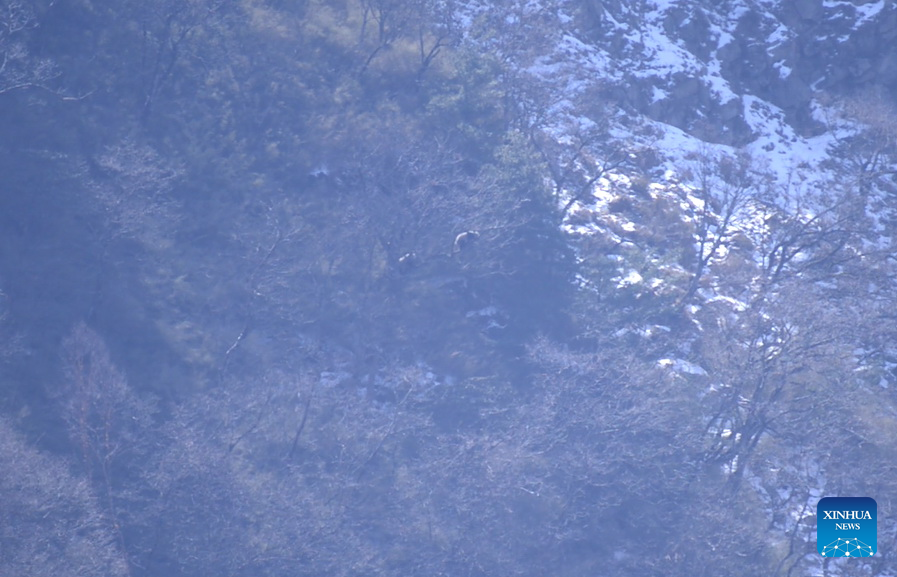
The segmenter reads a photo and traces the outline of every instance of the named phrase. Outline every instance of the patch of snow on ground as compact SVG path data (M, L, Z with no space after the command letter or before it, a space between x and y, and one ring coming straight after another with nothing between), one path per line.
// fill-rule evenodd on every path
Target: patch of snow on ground
M870 4L863 4L854 6L859 16L854 27L858 28L879 14L884 9L886 4L885 0L878 0L880 1Z
M823 7L829 10L837 10L842 8L853 9L855 14L855 18L854 29L857 29L880 13L885 8L886 4L885 0L878 0L877 2L866 4L859 4L855 2L828 0L823 0Z

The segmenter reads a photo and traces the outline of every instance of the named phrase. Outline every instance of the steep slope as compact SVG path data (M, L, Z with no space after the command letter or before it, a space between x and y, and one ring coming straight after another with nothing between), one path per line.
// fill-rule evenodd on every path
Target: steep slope
M880 551L896 545L897 459L895 212L894 7L892 2L760 2L361 0L127 1L39 0L31 11L15 0L0 11L0 94L6 192L0 195L0 309L3 423L27 434L0 461L41 465L19 479L23 488L46 485L75 499L41 504L41 520L58 512L93 535L75 553L99 550L134 575L593 575L682 577L895 574L890 554L845 566L815 554L813 507L822 495L873 495L881 506ZM47 492L0 485L10 527L18 526L20 496ZM20 536L25 550L47 551L54 538L40 529Z
M846 446L858 442L866 456L890 454L897 407L892 391L897 384L892 309L897 302L893 245L897 162L897 109L892 95L897 85L897 7L893 2L781 1L596 1L526 2L503 7L468 5L465 14L470 36L509 60L535 135L548 161L565 228L578 255L581 288L606 303L597 307L616 339L628 339L683 382L700 382L709 456L736 485L746 478L785 552L776 570L821 571L819 558L802 553L813 548L811 514L820 495L872 492L869 480L850 482L847 470L855 466L874 478L871 462L860 466ZM844 410L837 433L830 428L839 407ZM880 498L890 494L890 485L877 485ZM877 574L893 574L880 563Z

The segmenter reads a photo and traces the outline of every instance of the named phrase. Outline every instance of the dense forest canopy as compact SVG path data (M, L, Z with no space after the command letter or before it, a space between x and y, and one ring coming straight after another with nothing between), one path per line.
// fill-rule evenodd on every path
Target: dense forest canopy
M709 143L670 170L662 162L657 128L637 120L640 96L596 77L587 87L539 83L538 71L563 67L545 56L557 41L587 51L552 26L615 42L609 18L644 46L648 7L589 1L479 4L452 0L0 0L0 576L554 575L773 576L894 574L897 398L893 229L897 113L885 85L828 91L825 121L796 106L788 114L813 134L852 125L833 142L825 186L787 185L746 146L753 128L733 115L699 122L671 103L643 103L648 112ZM816 556L814 504L822 495L869 496L879 500L878 555L845 563ZM712 11L694 4L693 34L711 29ZM558 132L558 115L574 108L587 119ZM731 16L745 35L760 26L751 13ZM725 114L684 90L682 100Z

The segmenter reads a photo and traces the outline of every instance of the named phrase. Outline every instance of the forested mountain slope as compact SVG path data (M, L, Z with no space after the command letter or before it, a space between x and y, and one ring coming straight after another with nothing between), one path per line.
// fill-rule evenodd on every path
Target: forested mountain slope
M122 0L0 0L0 472L0 576L11 575L529 575L712 576L893 575L897 526L892 519L897 447L894 242L897 145L897 8L892 1L573 1L483 2L443 0ZM824 559L815 552L815 505L821 496L871 496L879 502L878 553L865 559Z

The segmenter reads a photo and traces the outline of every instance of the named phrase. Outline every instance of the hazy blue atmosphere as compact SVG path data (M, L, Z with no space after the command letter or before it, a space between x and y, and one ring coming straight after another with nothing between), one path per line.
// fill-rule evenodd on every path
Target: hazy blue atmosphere
M0 577L498 577L812 577L897 576L897 4L894 0L498 0L0 0ZM877 501L877 551L862 560L817 555L815 506L822 497L871 497Z

